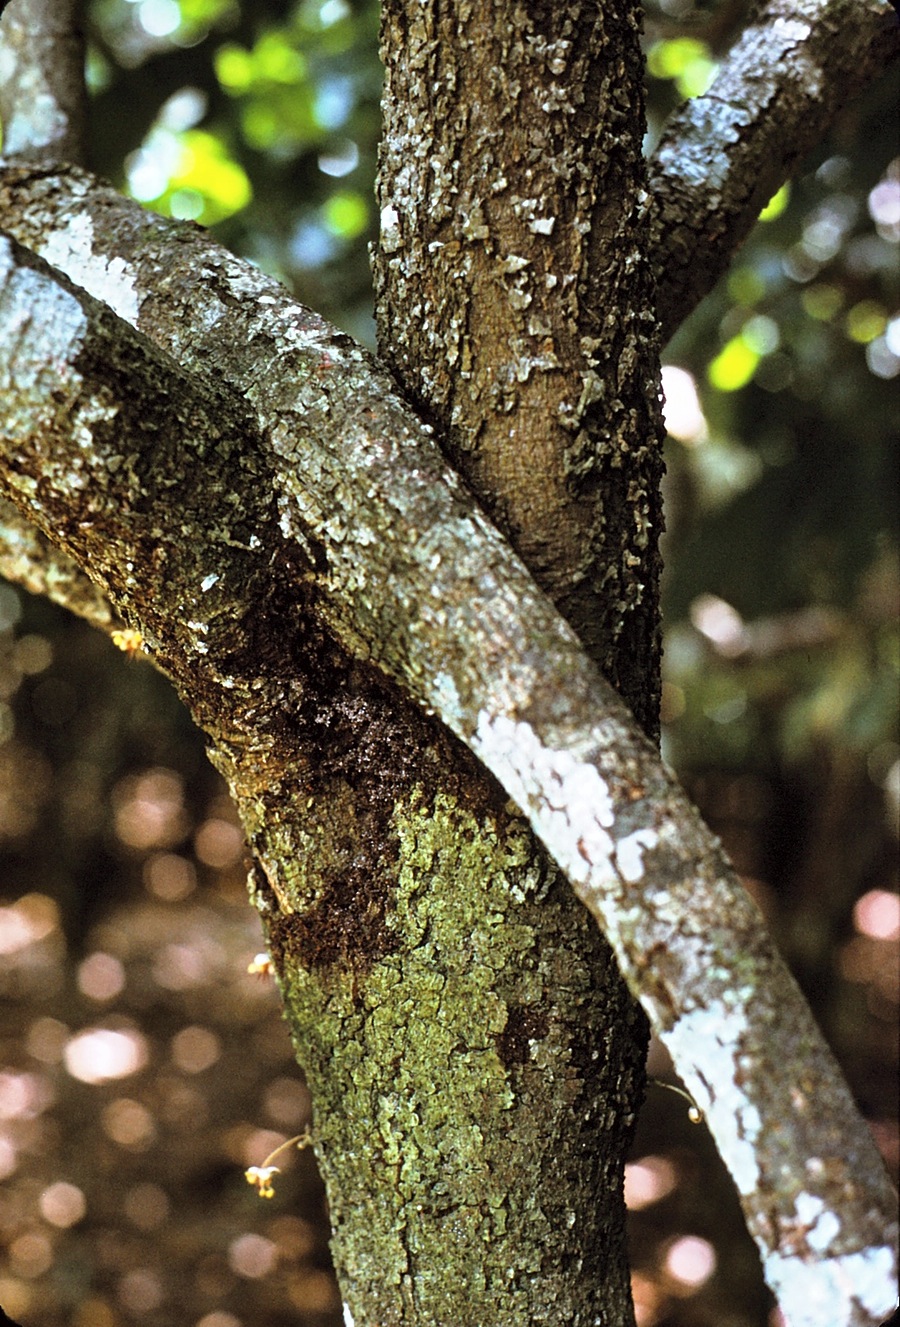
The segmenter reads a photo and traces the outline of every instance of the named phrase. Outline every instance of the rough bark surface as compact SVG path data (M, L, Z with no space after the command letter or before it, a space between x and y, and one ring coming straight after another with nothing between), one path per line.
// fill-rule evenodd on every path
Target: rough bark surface
M42 419L10 461L19 501L45 476L30 511L88 566L127 621L140 623L149 653L168 671L213 744L211 756L231 785L257 862L254 885L300 1059L314 1095L316 1145L331 1204L335 1260L348 1306L359 1324L440 1324L474 1315L499 1324L632 1322L621 1192L622 1168L643 1078L644 1018L629 997L607 946L518 811L467 751L365 661L348 654L314 613L327 553L310 526L298 546L286 491L271 466L292 474L314 414L339 449L353 404L329 393L331 370L355 364L361 385L372 387L365 356L273 285L184 227L160 226L155 250L144 213L105 195L118 209L118 253L143 244L144 278L155 293L140 305L144 331L265 402L282 443L257 438L255 410L202 382L193 398L171 364L139 343L124 353L107 327L78 357L84 395L66 394L58 346L35 350L33 382L16 321L8 369ZM68 303L41 284L6 293L63 331ZM363 415L401 437L409 428L384 376ZM91 274L122 309L139 288L124 257L113 273L99 261ZM62 431L90 419L94 443L85 458L55 431L55 411ZM75 483L88 508L66 514L50 494ZM372 531L390 554L390 492L385 486L384 528ZM205 271L209 289L198 299L196 270ZM122 384L135 384L128 402L116 407ZM55 394L49 415L40 404L52 383ZM124 445L127 467L109 451Z
M379 351L418 408L436 425L447 454L649 733L658 732L659 678L658 600L661 446L656 330L647 243L648 195L643 188L643 95L638 12L633 5L601 6L588 0L551 9L531 4L408 3L392 0L382 8L382 55L386 71L379 177L381 241L375 262Z
M77 563L49 540L8 500L0 498L0 575L24 588L31 593L45 596L102 630L110 631L120 624L108 599Z
M765 0L729 54L707 94L685 102L669 122L650 164L650 187L653 197L653 249L658 278L657 310L664 340L668 340L683 320L712 289L768 201L822 137L837 113L900 54L900 19L888 0Z
M595 6L560 7L551 24L524 5L409 4L398 0L382 6L381 56L386 69L378 191L384 242L374 251L380 348L407 393L435 425L444 449L652 734L658 730L659 647L657 603L660 446L658 361L648 294L649 269L639 223L642 135L642 67L633 14L602 22ZM644 1052L644 1022L624 1013L616 990L608 1006L601 986L593 991L587 1037L603 1035L605 1062L637 1062ZM608 1215L607 1243L624 1214L618 1193L604 1182L582 1198ZM597 1129L587 1145L597 1164L596 1180L617 1172L611 1132ZM537 1130L527 1146L530 1168L555 1167L552 1133ZM623 317L594 324L580 313L587 284ZM555 953L560 937L558 919L548 914L538 932L542 950ZM495 971L493 985L501 990L521 963L514 949L507 954L511 972ZM559 999L546 990L542 1018L553 1017Z
M216 371L217 387L163 381L140 358L147 345L30 266L24 290L12 266L0 318L5 330L4 489L98 577L125 614L137 615L151 648L175 676L232 774L260 864L259 901L287 920L316 906L299 866L304 830L291 819L310 795L287 733L304 699L292 668L323 632L355 670L372 661L467 742L516 799L612 942L620 966L701 1104L738 1187L771 1282L792 1324L875 1323L891 1307L893 1202L871 1139L759 918L710 836L573 637L437 456L427 434L364 353L291 301L277 285L204 240L194 229L156 221L80 176L9 173L0 203L9 226L112 303L179 362ZM398 822L414 826L407 847L430 857L435 841L417 822L422 792L413 790ZM167 451L157 399L162 392L167 420L190 431L180 451ZM240 382L256 418L244 420L225 385ZM107 319L102 353L88 347L98 317ZM467 808L453 810L454 854ZM411 1260L400 1275L415 1289L417 1269ZM365 914L362 903L345 922L351 933ZM361 942L379 934L369 918ZM540 1053L541 1035L529 1039L529 1053Z

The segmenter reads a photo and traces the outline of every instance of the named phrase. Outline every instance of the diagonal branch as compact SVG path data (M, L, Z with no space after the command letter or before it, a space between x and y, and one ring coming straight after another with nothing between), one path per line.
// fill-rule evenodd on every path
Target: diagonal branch
M467 743L518 802L611 943L623 974L673 1056L678 1071L704 1108L765 1261L767 1277L792 1324L873 1324L892 1306L893 1201L877 1152L811 1016L719 846L569 630L443 463L428 434L369 356L291 299L277 284L186 227L153 218L81 174L12 173L1 198L7 225L83 283L103 292L144 335L138 339L106 310L45 271L8 256L0 319L5 366L3 489L101 581L124 616L134 617L202 723L217 709L229 741L264 724L257 692L239 693L234 680L235 642L283 551L294 565L295 613L325 625L351 654L369 658ZM165 532L187 524L197 535L178 563Z
M671 119L650 162L650 186L656 210L656 263L659 279L657 305L664 341L669 339L687 315L709 293L754 225L761 209L822 137L840 109L870 84L900 53L900 21L886 0L765 0L729 54L707 94L686 102Z

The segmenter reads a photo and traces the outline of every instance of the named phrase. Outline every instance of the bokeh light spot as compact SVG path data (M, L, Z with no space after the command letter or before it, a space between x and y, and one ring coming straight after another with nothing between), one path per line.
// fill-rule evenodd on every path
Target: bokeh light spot
M126 1273L121 1279L118 1285L118 1299L127 1310L136 1315L150 1313L161 1305L165 1296L161 1279L158 1273L148 1268L136 1268Z
M52 1264L53 1258L53 1249L51 1241L45 1233L36 1231L26 1231L13 1240L9 1246L8 1252L10 1267L15 1273L28 1279L35 1279L44 1275Z
M267 1276L275 1267L278 1257L278 1248L274 1242L253 1232L249 1232L240 1236L229 1245L228 1254L228 1262L233 1271L239 1275L249 1279L257 1279Z
M143 874L144 883L148 890L158 898L166 902L178 902L184 899L196 888L197 880L196 871L192 863L185 858L171 853L159 853L150 857L145 864Z
M686 444L695 444L707 437L707 423L702 409L693 375L686 370L673 365L662 365L662 383L665 400L664 411L664 422L669 435Z
M80 991L89 998L98 1001L108 1001L120 994L125 984L125 970L121 961L112 955L99 951L90 955L79 964L77 971L77 984Z
M45 1064L58 1064L63 1057L65 1046L72 1035L68 1026L55 1018L42 1017L35 1020L29 1028L26 1043L27 1052L33 1058Z
M125 1215L131 1223L140 1229L148 1231L157 1228L167 1220L170 1209L169 1199L164 1190L156 1184L147 1182L133 1186L127 1193L123 1205Z
M203 1027L191 1026L183 1029L173 1037L171 1051L173 1060L179 1069L189 1073L199 1073L211 1067L219 1059L222 1050L219 1038L213 1032Z
M219 869L227 868L241 861L245 850L244 836L238 827L221 819L212 818L205 821L200 827L195 837L194 846L198 859L208 866Z
M664 1264L665 1270L674 1285L672 1287L674 1294L678 1292L692 1294L708 1281L715 1271L717 1262L715 1250L710 1242L698 1236L683 1236L671 1242L666 1253Z
M51 1103L53 1099L52 1087L48 1079L38 1074L8 1071L0 1073L0 1119L33 1119L42 1113Z
M39 1200L39 1209L44 1219L54 1226L65 1229L77 1224L86 1215L87 1207L85 1195L79 1187L64 1181L59 1181L52 1184L41 1193Z
M673 1191L677 1183L677 1174L673 1165L666 1158L658 1156L646 1156L639 1161L626 1165L624 1187L626 1207L631 1211L639 1211L660 1201Z
M148 1051L145 1039L138 1032L96 1027L77 1033L66 1045L64 1055L65 1066L71 1076L87 1083L98 1084L127 1076L137 1072L147 1064Z
M183 785L180 777L169 769L152 769L144 773L122 779L113 791L112 797L117 835L126 846L139 850L155 847L171 847L185 836L187 821L183 803Z
M0 908L0 954L14 954L49 935L59 926L59 915L57 906L53 900L43 894L31 893L23 896L12 905Z
M853 919L857 931L870 938L888 941L900 940L900 895L879 889L869 891L860 898L854 906Z
M108 1104L102 1111L101 1120L103 1129L112 1140L122 1146L136 1150L144 1150L155 1138L156 1128L152 1115L142 1104L129 1098L119 1098Z

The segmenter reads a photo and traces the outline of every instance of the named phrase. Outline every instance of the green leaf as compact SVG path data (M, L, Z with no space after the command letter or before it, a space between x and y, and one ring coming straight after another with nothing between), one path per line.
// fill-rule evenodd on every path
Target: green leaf
M727 342L710 364L707 373L708 382L721 392L733 392L745 386L753 377L761 357L759 352L750 345L741 333Z

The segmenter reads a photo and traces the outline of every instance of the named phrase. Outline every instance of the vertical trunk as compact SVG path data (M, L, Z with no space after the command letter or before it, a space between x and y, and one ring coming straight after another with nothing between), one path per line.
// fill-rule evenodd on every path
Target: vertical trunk
M659 731L658 542L661 527L658 362L646 241L642 69L635 9L571 3L562 10L531 4L409 3L389 0L383 5L382 48L386 79L379 185L382 236L375 262L379 349L420 411L432 421L450 457L651 734ZM556 1112L512 1087L523 1112L535 1111L509 1198L531 1240L546 1238L529 1218L533 1209L549 1213L537 1177L554 1174L570 1211L592 1211L609 1254L607 1265L574 1268L572 1321L631 1321L623 1241L624 1209L619 1186L625 1135L609 1126L619 1110L628 1121L635 1107L620 1096L621 1070L639 1061L646 1040L642 1020L628 1012L604 946L579 944L586 998L572 1006L567 989L547 990L529 1017L570 1027L567 1035L600 1052L611 1073L595 1086L614 1095L566 1107L564 1063L543 1060L541 1094L562 1108ZM535 918L540 952L552 955L576 922L563 907ZM467 1129L479 1136L488 1170L498 1121L470 1097ZM467 1240L460 1273L469 1282L494 1252L480 1255ZM493 987L501 993L522 960L510 950L507 969L495 968ZM556 1164L575 1148L591 1156L593 1165ZM503 923L513 936L526 919L519 909ZM468 931L463 907L455 923Z
M657 732L659 685L658 604L661 451L657 345L647 241L648 197L644 189L642 60L636 7L575 0L559 8L536 3L414 3L390 0L383 6L384 128L380 167L381 249L376 261L379 350L423 414L434 422L451 458L649 733Z

